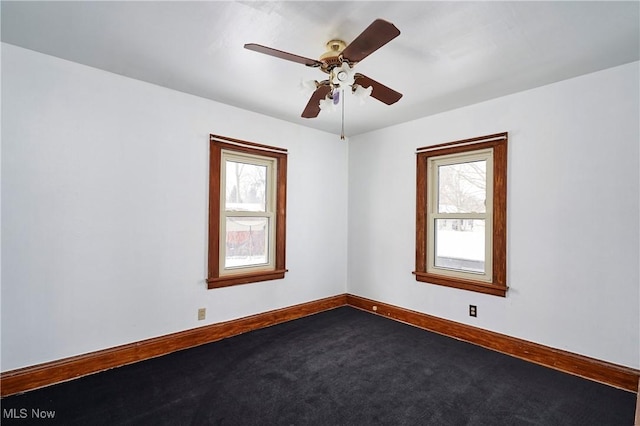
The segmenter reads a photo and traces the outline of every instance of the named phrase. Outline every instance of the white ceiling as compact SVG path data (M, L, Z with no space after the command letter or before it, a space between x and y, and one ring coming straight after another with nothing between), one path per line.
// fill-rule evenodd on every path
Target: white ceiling
M340 113L323 111L314 120L299 117L309 97L298 88L301 80L322 80L326 76L319 70L244 49L243 44L253 42L314 59L325 51L325 43L334 37L350 42L377 17L390 21L401 31L401 35L357 65L356 70L405 95L396 104L389 106L370 98L364 106L351 98L346 98L345 131L348 136L358 134L640 59L640 3L636 1L618 2L519 2L375 2L276 1L272 2L228 1L59 2L1 1L1 37L5 42L112 72L336 134L340 133Z

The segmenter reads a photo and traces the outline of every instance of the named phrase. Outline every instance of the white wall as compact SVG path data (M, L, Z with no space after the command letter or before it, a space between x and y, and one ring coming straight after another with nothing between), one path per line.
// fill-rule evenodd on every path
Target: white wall
M361 296L634 368L640 367L639 222L639 63L633 63L430 117L352 138L349 142L349 251L348 292ZM508 296L504 298L417 282L413 277L415 237L415 148L493 133L509 131L508 180ZM468 317L468 304L478 305L478 318Z
M331 296L346 292L347 145L334 136L9 45L2 44L2 367L5 371ZM287 236L287 277L281 280L210 290L206 289L208 182L208 137L212 133L289 148ZM197 322L197 308L207 307L207 320Z

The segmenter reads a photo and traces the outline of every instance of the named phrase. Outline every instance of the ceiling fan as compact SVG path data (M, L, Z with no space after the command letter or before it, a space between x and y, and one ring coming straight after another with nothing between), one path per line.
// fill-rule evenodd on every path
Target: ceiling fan
M331 40L326 44L328 51L321 55L318 60L312 59L253 43L245 44L245 48L250 50L313 67L319 68L329 75L328 79L319 82L315 80L315 90L302 113L302 118L316 118L324 105L338 103L341 90L349 89L358 95L368 95L388 105L395 104L403 95L360 73L356 73L353 69L355 65L399 35L400 31L390 22L380 19L376 19L354 40L348 46L343 40Z

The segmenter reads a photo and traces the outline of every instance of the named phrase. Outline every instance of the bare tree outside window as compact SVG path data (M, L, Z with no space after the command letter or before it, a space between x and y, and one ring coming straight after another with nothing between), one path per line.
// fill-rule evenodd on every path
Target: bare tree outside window
M265 211L266 206L267 178L267 167L264 166L233 161L226 161L226 210L231 211Z
M439 184L438 199L438 209L439 213L483 213L486 209L485 203L486 197L486 161L476 161L464 163L446 165L438 167L438 180Z

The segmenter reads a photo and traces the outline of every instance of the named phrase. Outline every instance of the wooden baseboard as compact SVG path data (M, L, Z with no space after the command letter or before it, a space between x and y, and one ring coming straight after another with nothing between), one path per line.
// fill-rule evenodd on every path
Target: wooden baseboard
M285 322L341 306L346 305L346 295L340 295L238 319L214 324L103 350L55 361L10 371L0 374L0 391L2 397L42 387L128 364L148 359L255 330Z
M347 294L347 304L354 307L431 331L471 343L528 361L615 387L634 392L638 392L638 382L640 378L640 370L637 370L534 343L460 323L455 322L357 296Z
M0 390L2 397L42 387L196 346L321 312L341 306L347 305L428 330L578 376L637 393L640 379L640 371L545 346L508 336L353 295L343 294L327 298L234 320L210 325L73 357L10 371L0 374Z
M637 397L634 426L635 425L640 426L640 380L638 382Z

